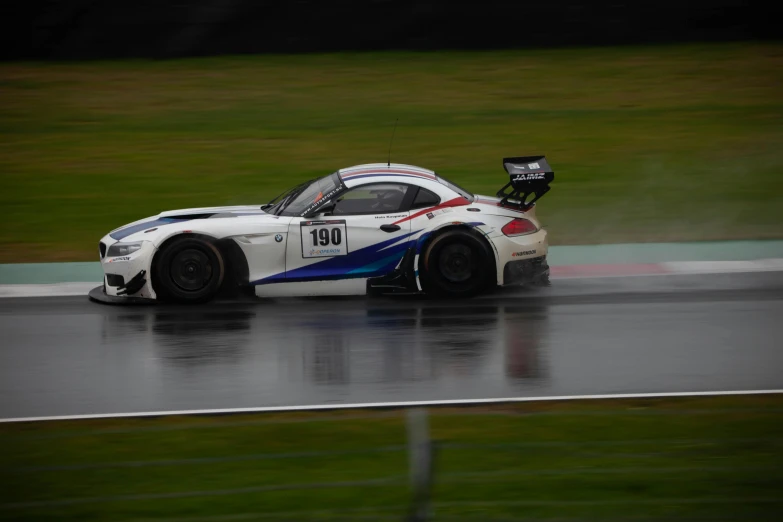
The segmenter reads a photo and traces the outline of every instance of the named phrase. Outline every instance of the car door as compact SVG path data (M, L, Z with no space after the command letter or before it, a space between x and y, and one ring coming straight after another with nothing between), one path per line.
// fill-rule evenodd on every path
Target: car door
M394 183L375 183L355 187L342 194L334 203L312 218L294 218L289 226L286 259L286 281L310 281L376 277L393 271L399 263L408 247L410 234L410 222L408 209L416 188L406 184Z

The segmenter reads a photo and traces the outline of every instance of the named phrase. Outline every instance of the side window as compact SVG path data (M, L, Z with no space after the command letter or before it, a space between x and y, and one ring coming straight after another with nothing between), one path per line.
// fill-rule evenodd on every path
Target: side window
M418 192L411 207L411 210L416 209L428 208L434 206L438 205L440 203L440 199L437 195L432 192L428 190L420 187Z
M388 183L361 186L353 189L340 196L335 205L331 215L390 213L399 211L409 187L404 185Z

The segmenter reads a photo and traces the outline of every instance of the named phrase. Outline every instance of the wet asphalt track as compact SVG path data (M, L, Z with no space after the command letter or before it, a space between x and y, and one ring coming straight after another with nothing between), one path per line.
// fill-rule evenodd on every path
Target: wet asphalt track
M440 302L414 298L328 298L219 303L201 307L146 306L122 307L93 304L85 298L0 299L0 418L33 416L367 402L595 394L770 389L783 389L783 272L739 275L672 276L556 281L551 289L516 290L470 301Z

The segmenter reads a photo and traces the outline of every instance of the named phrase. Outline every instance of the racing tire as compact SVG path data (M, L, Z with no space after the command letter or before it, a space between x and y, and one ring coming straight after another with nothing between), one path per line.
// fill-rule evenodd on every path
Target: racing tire
M221 288L225 274L225 263L219 250L209 241L194 237L181 237L167 244L155 259L153 270L154 277L153 284L160 300L182 303L204 303L214 298Z
M426 294L441 297L466 298L475 296L491 287L494 277L494 257L487 243L473 232L464 230L450 230L435 236L425 248L419 269L422 288Z

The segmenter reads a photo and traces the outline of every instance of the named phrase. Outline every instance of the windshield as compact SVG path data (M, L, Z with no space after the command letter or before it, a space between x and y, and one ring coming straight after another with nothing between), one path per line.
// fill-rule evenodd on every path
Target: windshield
M438 175L437 176L437 180L442 184L446 186L452 190L458 193L463 197L467 199L471 202L473 202L475 196L463 188L444 178Z
M276 199L278 201L267 211L276 215L293 216L302 216L316 208L342 188L338 174L335 173L328 176L306 182L292 189Z

